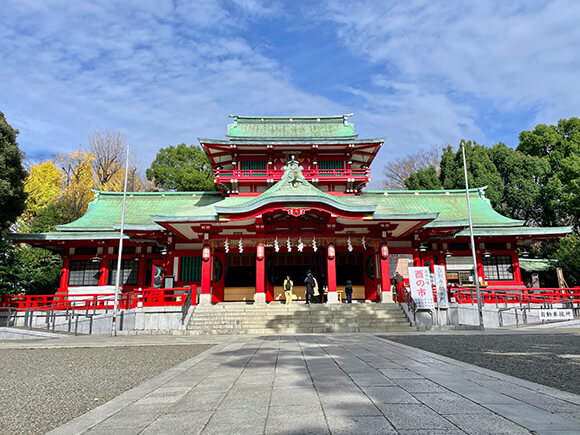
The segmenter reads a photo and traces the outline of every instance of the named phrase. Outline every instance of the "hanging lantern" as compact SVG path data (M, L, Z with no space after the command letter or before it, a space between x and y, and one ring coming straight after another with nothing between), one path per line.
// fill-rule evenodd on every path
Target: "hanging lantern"
M335 255L335 250L334 245L330 244L332 245L328 245L328 249L327 254L329 259L334 259Z
M204 246L202 252L202 257L203 261L208 261L210 258L211 254L210 247L208 246Z
M239 252L240 254L243 253L243 242L241 238L240 237L238 244Z
M263 260L264 256L264 250L265 252L264 245L260 244L258 244L256 253L258 261L259 260Z

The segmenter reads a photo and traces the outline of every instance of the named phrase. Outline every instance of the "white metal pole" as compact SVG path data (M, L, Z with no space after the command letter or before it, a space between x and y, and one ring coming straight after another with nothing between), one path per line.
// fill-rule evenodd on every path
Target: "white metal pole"
M126 196L128 175L129 153L129 145L127 145L126 156L125 172L123 193L122 206L121 222L118 253L116 274L115 281L115 289L114 304L112 322L111 335L116 337L117 333L116 319L118 313L120 276L121 268L123 244L124 228L126 202Z
M474 277L476 289L479 323L479 329L482 330L484 329L483 317L482 304L481 300L478 273L476 254L474 238L472 219L470 203L467 168L466 164L465 145L463 141L461 143L462 149L464 168L465 181L466 191L466 198L467 204L471 246L474 269Z

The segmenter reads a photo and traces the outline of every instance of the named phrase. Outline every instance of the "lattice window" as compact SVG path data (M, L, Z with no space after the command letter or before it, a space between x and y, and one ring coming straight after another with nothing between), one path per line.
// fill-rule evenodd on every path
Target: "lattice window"
M121 264L120 285L137 285L138 281L138 274L139 262L136 262L131 259L126 260L122 260ZM109 261L108 285L113 285L115 284L117 268L117 260Z
M340 160L322 160L318 162L319 168L320 169L328 169L326 170L335 169L343 169L343 162Z
M99 283L99 272L100 266L99 262L95 263L89 260L75 260L70 262L69 267L69 277L68 286L97 286Z
M488 258L483 259L484 276L486 276L488 280L513 280L514 278L512 259L510 255L495 255Z
M179 281L185 281L189 282L194 281L201 281L202 260L200 256L194 256L190 257L180 257L180 272Z

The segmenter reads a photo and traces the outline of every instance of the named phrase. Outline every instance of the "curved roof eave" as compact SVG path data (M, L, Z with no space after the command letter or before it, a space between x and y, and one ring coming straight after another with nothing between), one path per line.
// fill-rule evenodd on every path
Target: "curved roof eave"
M312 195L297 196L293 195L281 195L278 196L260 199L242 207L231 207L215 206L215 209L218 214L235 214L246 213L260 208L269 204L281 203L279 202L287 203L287 207L296 206L305 203L321 203L327 205L336 209L352 213L373 213L376 209L376 205L358 206L349 205L324 197Z

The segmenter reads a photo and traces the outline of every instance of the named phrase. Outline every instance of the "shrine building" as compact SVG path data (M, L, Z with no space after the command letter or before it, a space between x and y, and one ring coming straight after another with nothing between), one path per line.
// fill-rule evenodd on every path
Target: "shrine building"
M128 192L126 199L126 211L120 282L124 291L149 288L179 288L198 284L200 304L240 301L260 303L283 300L283 281L288 274L294 280L294 294L303 300L305 271L310 270L327 292L327 302L337 302L337 292L349 279L353 284L353 300L392 302L391 278L397 270L407 278L407 266L446 265L448 282L463 285L479 280L490 286L523 287L519 253L536 240L562 236L572 231L570 227L531 227L495 212L485 196L485 187L472 188L470 193L477 257L477 271L473 266L470 244L465 190L406 191L364 190L370 179L370 167L385 138L359 139L349 115L318 117L275 117L233 116L225 140L199 138L199 142L211 162L218 192ZM84 216L49 233L11 235L15 241L60 252L64 261L59 293L78 291L90 293L115 283L123 193L97 191Z

